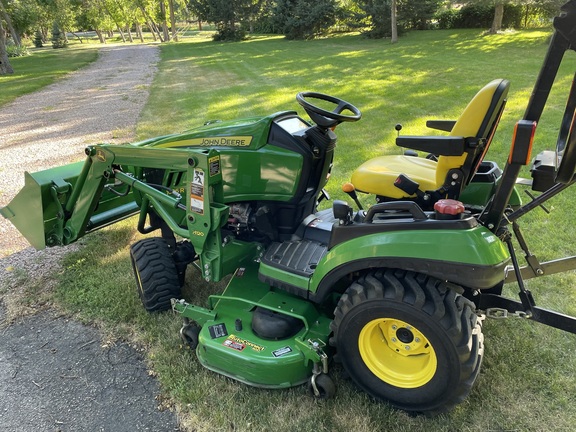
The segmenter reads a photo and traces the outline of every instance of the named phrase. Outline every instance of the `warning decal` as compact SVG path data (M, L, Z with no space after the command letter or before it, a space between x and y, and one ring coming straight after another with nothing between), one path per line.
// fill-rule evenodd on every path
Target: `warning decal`
M208 159L209 166L209 173L211 177L220 173L220 158L219 156L215 156Z
M226 339L223 344L225 346L234 349L238 351L242 351L244 350L246 346L243 344L230 339Z
M193 179L191 183L190 194L190 210L196 213L200 214L204 214L204 171L198 168L194 169Z

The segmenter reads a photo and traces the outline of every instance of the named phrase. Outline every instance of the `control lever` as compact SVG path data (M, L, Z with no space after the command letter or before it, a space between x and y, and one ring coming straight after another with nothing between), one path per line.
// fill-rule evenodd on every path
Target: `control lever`
M424 200L428 200L430 196L419 189L419 184L405 175L401 173L394 182L394 186L400 189L406 193L411 196L415 194L420 198Z
M356 193L355 186L351 183L347 182L342 185L342 191L346 193L347 195L351 197L356 204L359 210L363 210L363 208L360 202Z

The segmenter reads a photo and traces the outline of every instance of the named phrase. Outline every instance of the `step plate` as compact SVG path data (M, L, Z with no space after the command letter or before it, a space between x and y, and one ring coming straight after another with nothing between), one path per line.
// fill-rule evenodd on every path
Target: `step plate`
M318 263L326 253L328 246L314 241L304 240L300 241L292 242L275 243L271 244L262 260L264 264L302 276L308 277L312 275Z

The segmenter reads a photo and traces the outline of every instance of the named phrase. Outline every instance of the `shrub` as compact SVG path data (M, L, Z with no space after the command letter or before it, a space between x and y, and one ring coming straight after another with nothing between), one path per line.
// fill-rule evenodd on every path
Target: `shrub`
M476 4L472 3L465 6L460 9L451 9L445 10L436 14L439 29L468 28L491 28L494 17L494 7L486 4ZM504 13L502 25L503 28L520 28L522 20L522 6L507 4L504 9Z
M52 45L54 49L67 48L68 44L66 39L60 30L58 24L54 21L52 32Z
M246 32L241 27L236 25L232 28L230 25L222 24L218 24L217 29L219 30L213 36L213 41L240 41L246 39Z
M8 57L21 57L26 56L30 54L26 46L23 45L19 46L15 45L11 40L8 44L7 42L6 50Z
M337 8L335 0L279 0L276 6L273 20L274 26L278 28L288 39L311 39L327 31L336 21L336 12Z
M42 48L43 46L43 38L42 34L40 30L37 30L35 33L34 42L34 46L37 48Z

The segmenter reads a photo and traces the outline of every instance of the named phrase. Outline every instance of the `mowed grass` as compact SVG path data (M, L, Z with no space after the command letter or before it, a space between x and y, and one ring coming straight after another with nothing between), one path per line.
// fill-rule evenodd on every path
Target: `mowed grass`
M73 44L70 48L55 50L48 46L40 49L30 49L31 55L8 59L14 70L14 74L0 76L0 106L10 102L19 96L33 92L54 82L69 73L80 68L97 59L98 54L97 45L87 45Z
M488 158L504 164L514 124L521 117L542 62L550 32L533 31L484 36L477 31L412 32L396 45L348 36L305 42L289 42L277 37L257 37L245 42L230 44L209 42L198 37L162 47L162 61L137 131L140 138L188 129L219 118L223 120L293 109L305 115L295 101L296 92L310 90L333 94L357 105L364 113L362 121L338 126L339 144L329 191L336 198L344 198L339 188L361 162L376 155L400 153L394 142L396 122L404 124L403 134L425 134L424 120L432 118L454 119L478 89L494 78L508 78L512 84L507 109ZM576 423L576 335L517 319L484 321L485 353L483 369L468 399L449 413L437 417L411 416L371 399L346 380L337 366L331 370L339 389L335 399L320 402L307 397L304 387L275 391L249 387L203 369L193 353L181 346L178 336L181 319L171 314L149 315L143 311L136 293L129 263L128 246L142 236L134 232L136 220L129 220L83 238L84 248L67 256L55 296L59 305L83 319L99 322L111 337L124 337L138 342L145 347L149 364L161 383L166 404L174 404L189 431L402 431L573 430ZM572 215L573 194L569 191L547 205L553 209L551 216L537 210L520 221L532 250L543 260L574 253ZM576 279L572 272L528 282L540 304L576 315L576 296L573 289ZM563 106L575 66L574 53L568 53L568 64L562 68L559 87L550 97L552 108L542 117L534 152L554 147ZM224 284L205 284L194 269L190 269L184 294L188 301L205 306L208 294L222 291ZM518 288L511 285L507 290L513 297Z

